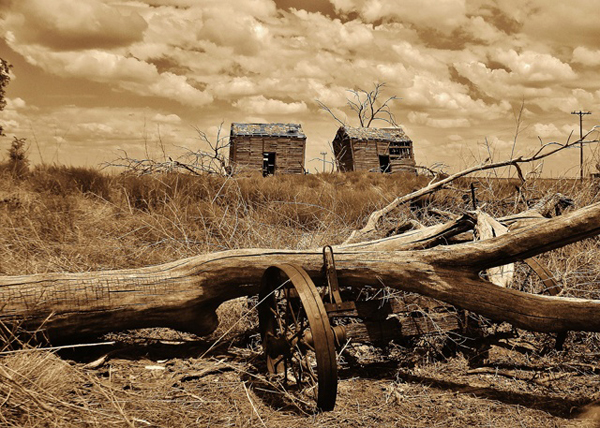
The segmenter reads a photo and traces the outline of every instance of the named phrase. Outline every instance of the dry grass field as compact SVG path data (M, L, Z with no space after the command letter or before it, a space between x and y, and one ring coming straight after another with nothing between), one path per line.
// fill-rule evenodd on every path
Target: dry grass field
M39 350L30 344L0 346L0 426L13 427L125 426L129 427L246 426L287 427L391 426L412 427L600 427L600 408L593 403L600 398L600 335L570 331L563 351L555 351L553 336L514 330L511 337L483 349L470 345L454 346L462 338L450 336L426 337L380 347L352 343L340 357L340 379L337 406L333 412L314 413L314 403L266 378L255 313L245 298L224 303L219 310L220 327L209 337L199 337L163 328L113 333L94 341L112 344L66 349ZM145 176L109 175L93 169L40 165L17 177L5 169L0 175L0 276L61 271L77 272L146 266L207 252L250 247L302 249L340 243L374 211L398 196L427 184L429 177L356 173L234 178L172 174ZM561 295L600 299L599 240L594 237L542 256L564 287ZM464 196L471 182L476 182L478 199L486 212L496 216L522 211L525 207L512 181L482 178L456 181L452 189L440 191L430 205L457 213L470 208ZM532 201L557 190L574 199L578 207L600 200L600 187L590 182L537 179L523 187L525 198ZM488 332L512 331L511 326L491 324L481 320ZM401 208L390 221L390 225L411 215L407 208ZM513 286L528 289L529 278L524 275ZM425 212L421 220L426 224L437 221Z

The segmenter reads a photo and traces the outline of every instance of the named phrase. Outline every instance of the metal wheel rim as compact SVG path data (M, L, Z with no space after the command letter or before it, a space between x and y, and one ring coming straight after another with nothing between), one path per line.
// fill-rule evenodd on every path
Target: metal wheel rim
M317 409L324 411L332 410L335 405L337 390L337 366L334 335L330 325L328 316L318 291L307 273L299 266L291 264L283 264L273 266L266 270L264 275L259 298L259 323L269 371L275 374L283 361L285 377L289 368L294 371L294 367L288 367L284 365L293 362L291 354L296 353L302 356L302 361L306 363L308 352L304 356L302 348L309 346L316 360L317 378L315 383L318 390L316 395ZM286 315L290 312L294 314L294 304L299 303L298 312L294 315L303 315L307 320L295 320L295 328L300 324L304 328L297 332L288 330L288 325L282 326L276 295L279 289L284 290ZM307 363L306 372L300 368L299 373L293 374L300 385L303 372L314 378L314 372ZM272 344L276 343L286 349L296 340L295 349L289 349L290 355L278 354L279 350ZM300 340L295 339L305 339L306 325L300 323L307 322L312 339L313 347ZM281 272L289 279L289 284L280 288L281 284L279 280ZM294 290L298 297L294 297L295 303L290 296L290 290Z

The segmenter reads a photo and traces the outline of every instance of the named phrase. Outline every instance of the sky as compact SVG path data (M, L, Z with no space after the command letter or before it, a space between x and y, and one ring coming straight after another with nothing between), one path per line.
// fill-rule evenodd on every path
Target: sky
M376 83L385 83L382 98L397 96L390 109L413 141L417 164L427 166L443 164L448 172L476 164L484 159L502 160L534 152L541 144L554 141L562 143L579 136L579 117L572 111L592 111L583 118L584 133L600 123L600 0L553 2L542 0L323 0L319 1L263 0L0 0L0 57L13 64L11 81L6 90L7 105L0 117L7 136L0 138L0 156L4 156L13 136L27 139L31 161L37 163L95 166L124 156L156 159L209 148L197 131L203 131L214 141L221 123L221 136L228 136L231 122L270 122L301 123L307 137L307 166L312 173L322 169L321 151L331 160L330 144L339 124L319 106L317 99L351 127L359 123L347 106L348 90L372 90ZM548 177L579 175L579 150L572 148L544 162L543 173ZM592 172L600 160L595 148L587 147L583 155Z

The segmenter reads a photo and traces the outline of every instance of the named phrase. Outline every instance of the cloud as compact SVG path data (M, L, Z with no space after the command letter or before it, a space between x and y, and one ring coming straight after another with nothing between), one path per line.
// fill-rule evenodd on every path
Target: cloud
M248 0L241 2L237 0L203 0L201 6L197 0L151 0L152 6L173 6L178 9L182 10L199 7L206 9L220 8L227 9L236 9L240 15L245 15L250 14L262 18L273 15L276 11L276 5L274 1L270 0Z
M452 65L460 75L472 83L477 89L491 98L500 100L525 98L527 100L544 98L548 99L559 96L567 90L564 86L575 80L577 76L570 66L551 55L528 51L518 53L514 50L503 50L497 49L489 54L496 63L480 61L456 62Z
M97 165L101 162L115 159L123 154L120 149L126 150L129 156L141 159L148 155L162 157L161 141L169 154L176 156L179 150L178 145L191 147L197 143L195 130L190 126L180 126L179 116L165 111L146 108L90 107L68 106L32 109L30 105L27 110L5 110L0 112L0 121L5 124L7 137L0 138L0 144L4 144L14 135L25 138L37 148L30 153L33 162L52 162L56 161L90 165ZM11 121L6 121L7 114L11 117Z
M15 98L7 98L5 99L6 103L5 109L8 110L22 110L26 108L27 106L26 101L21 98L17 97Z
M434 28L439 31L448 32L466 21L466 7L465 0L406 0L399 2L392 0L330 0L339 14L347 15L358 13L366 22L387 21L392 21L412 24L419 27Z
M582 46L579 46L573 50L572 60L587 66L591 66L591 67L600 65L600 50L592 50Z
M246 76L238 76L234 77L224 76L212 85L212 92L219 97L227 99L228 98L242 96L253 95L259 92L259 88L256 81Z
M75 132L79 131L86 133L93 133L98 136L106 138L107 137L114 137L117 132L113 127L108 125L104 123L97 123L94 122L90 123L85 123L76 125Z
M408 118L411 123L423 125L430 127L437 128L453 128L466 127L470 126L470 122L467 118L445 119L441 119L431 118L429 114L425 113L409 112L408 114Z
M268 99L261 95L260 96L246 97L234 103L235 107L248 113L268 115L286 115L300 113L307 110L307 105L303 102L298 102L286 103L282 101L273 99Z
M270 41L270 33L269 26L263 21L276 14L276 6L271 0L251 0L243 2L228 0L219 1L211 0L201 2L157 1L153 8L139 3L137 11L148 22L149 27L145 34L144 42L154 44L155 48L166 47L170 49L174 46L188 50L192 50L200 48L208 43L221 48L227 48L232 53L251 55L267 47ZM169 54L168 50L162 53Z
M124 15L117 8L98 0L20 0L14 2L12 13L7 20L7 26L23 42L42 45L57 50L77 50L99 48L110 48L129 45L134 42L142 40L144 30L148 27L142 16L134 12Z
M600 38L600 26L598 26L598 11L600 4L598 0L593 0L577 3L576 8L572 3L562 2L548 2L544 0L533 0L526 3L520 2L518 7L522 12L523 32L536 40L544 40L557 46L572 46L583 45L597 48ZM498 2L499 6L505 10L515 6L515 0Z
M469 23L466 27L466 30L475 38L487 43L491 43L499 41L503 38L505 38L506 34L493 25L489 23L481 16L473 16L469 18Z
M451 127L452 122L461 126L465 123L463 119L467 116L471 120L491 120L503 117L510 111L510 104L504 100L493 103L487 103L481 99L474 99L467 93L469 89L458 83L440 79L433 76L422 75L424 76L415 76L412 86L401 93L402 97L400 105L405 104L417 110L429 110L438 117L451 119L444 122L437 122L436 127Z
M152 121L160 123L176 124L181 122L182 120L178 115L174 114L170 114L164 115L160 113L157 113L152 119Z
M422 46L416 46L406 41L402 41L391 46L394 52L398 55L398 59L408 66L421 70L423 69L434 72L444 71L446 70L446 66L443 61L438 58L433 54L428 53Z
M552 123L547 124L543 123L535 123L532 128L532 133L534 137L539 137L543 139L547 139L549 138L554 139L559 136L562 136L564 133L558 129L556 125Z
M551 55L547 54L530 51L525 51L521 53L517 53L513 48L509 50L498 50L494 53L493 58L509 67L514 75L522 82L548 82L574 79L576 75L568 64L562 62L557 58Z
M5 98L6 104L3 110L0 110L0 120L4 132L13 134L13 135L18 133L17 131L23 128L26 122L26 117L28 112L35 113L37 108L28 105L22 98L17 97L15 98Z
M28 56L30 62L56 75L63 77L71 77L84 78L92 81L112 84L116 88L125 89L142 96L151 96L162 97L174 100L184 105L199 106L212 102L212 96L190 85L185 76L179 76L169 72L159 73L155 66L132 57L128 57L100 50L92 50L77 52L62 52L40 51L34 46L24 46L19 50Z

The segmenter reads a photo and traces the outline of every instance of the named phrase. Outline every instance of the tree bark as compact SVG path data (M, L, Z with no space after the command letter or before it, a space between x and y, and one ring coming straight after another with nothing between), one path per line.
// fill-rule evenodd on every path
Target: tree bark
M43 331L54 343L124 329L165 326L202 335L212 332L218 324L215 309L224 301L239 297L257 294L263 272L271 265L285 263L299 264L314 278L320 278L323 261L321 249L298 251L268 249L247 249L227 251L192 257L161 265L136 269L78 273L53 273L0 278L0 320L7 326L18 324L25 329ZM352 286L387 286L432 297L498 321L506 321L518 327L540 332L557 332L569 330L600 331L600 301L535 295L499 287L481 279L478 274L482 270L524 259L600 233L600 204L595 204L563 216L545 220L489 240L421 250L400 251L392 250L393 237L376 242L333 247L340 284ZM405 244L397 240L397 249Z

